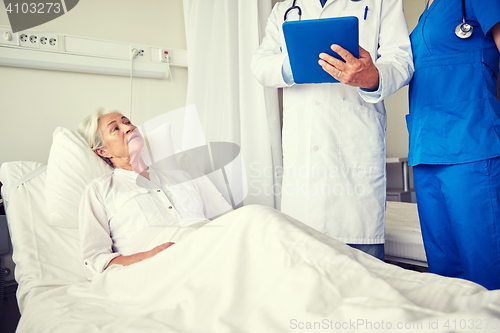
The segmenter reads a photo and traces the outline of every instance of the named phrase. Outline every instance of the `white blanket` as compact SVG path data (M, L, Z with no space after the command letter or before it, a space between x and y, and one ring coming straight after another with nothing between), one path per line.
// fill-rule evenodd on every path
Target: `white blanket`
M200 228L183 240L154 257L127 267L113 265L92 282L59 287L35 296L31 299L24 312L18 327L18 332L204 332L248 332L377 331L393 331L398 328L406 332L470 331L471 327L481 332L497 332L500 325L500 291L489 292L480 286L467 281L408 271L381 262L320 233L270 208L259 206L246 206L222 217Z

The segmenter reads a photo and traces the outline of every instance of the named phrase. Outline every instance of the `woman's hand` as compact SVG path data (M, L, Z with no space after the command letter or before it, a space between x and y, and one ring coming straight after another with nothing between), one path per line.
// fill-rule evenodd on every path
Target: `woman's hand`
M120 256L116 257L109 262L105 269L109 267L114 264L118 264L123 266L127 266L132 264L152 257L166 249L174 244L173 242L167 242L156 247L148 251L126 256Z
M500 53L500 22L496 24L491 28L492 36L499 51Z
M500 53L500 22L493 26L491 30L493 38ZM500 74L497 83L497 97L500 101Z
M318 62L326 72L339 81L348 85L374 91L378 90L379 82L379 72L372 60L370 53L360 46L359 49L359 59L355 58L350 52L338 45L334 44L330 48L345 60L344 62L325 53L319 55L320 59Z
M147 258L151 257L166 249L175 243L171 242L168 242L163 244L162 244L154 248L149 251L148 251L144 253L149 253L149 255Z

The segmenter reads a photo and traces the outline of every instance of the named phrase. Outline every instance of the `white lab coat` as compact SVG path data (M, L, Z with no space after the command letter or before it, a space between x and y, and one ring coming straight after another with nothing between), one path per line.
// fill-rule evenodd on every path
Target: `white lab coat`
M283 142L284 167L281 206L283 212L324 233L346 243L363 244L384 244L385 201L386 197L385 148L386 113L382 100L408 83L413 75L413 65L410 42L401 0L365 0L361 1L331 0L322 8L319 0L297 0L296 4L302 8L302 20L348 16L357 16L359 20L360 45L370 53L381 76L381 91L374 95L363 93L360 89L341 84L304 84L287 86L282 76L282 66L287 54L282 28L285 12L292 4L292 0L287 0L276 4L268 20L265 38L253 56L252 69L259 82L268 87L284 87ZM292 10L287 20L298 20L297 10ZM366 6L368 10L365 21L364 16Z

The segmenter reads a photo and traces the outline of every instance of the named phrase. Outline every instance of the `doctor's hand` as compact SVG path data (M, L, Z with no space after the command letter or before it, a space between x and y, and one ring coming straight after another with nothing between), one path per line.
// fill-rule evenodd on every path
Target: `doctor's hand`
M367 90L376 91L379 85L379 73L371 58L370 53L360 46L359 49L359 59L355 58L352 54L340 46L335 44L332 44L331 49L344 59L344 62L325 53L319 55L320 59L318 62L326 72L342 83L352 86L362 88Z

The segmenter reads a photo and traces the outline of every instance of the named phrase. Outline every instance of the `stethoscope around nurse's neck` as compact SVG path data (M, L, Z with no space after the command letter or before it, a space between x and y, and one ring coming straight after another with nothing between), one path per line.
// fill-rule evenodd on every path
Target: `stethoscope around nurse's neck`
M468 38L472 35L473 31L473 26L466 22L466 21L465 0L462 0L462 23L457 26L455 30L455 33L459 38L464 39Z
M293 10L297 10L298 12L299 20L301 20L302 11L300 7L296 5L296 0L293 0L292 6L287 9L284 15L284 21L287 21L287 17L289 12ZM350 0L353 2L358 2L362 0L360 0Z

